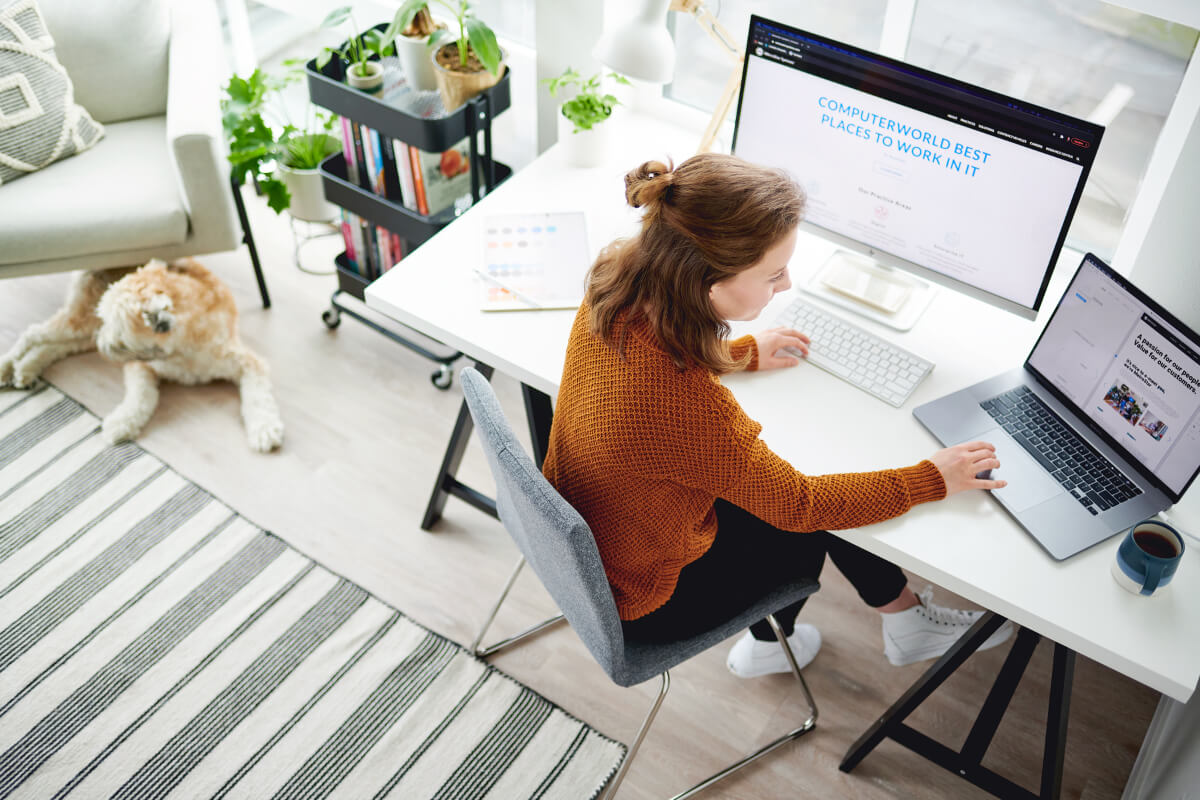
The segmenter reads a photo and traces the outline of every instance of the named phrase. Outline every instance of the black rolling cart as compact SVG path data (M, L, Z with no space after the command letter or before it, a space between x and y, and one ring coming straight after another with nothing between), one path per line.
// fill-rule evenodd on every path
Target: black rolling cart
M511 168L492 159L491 120L511 105L510 73L507 69L497 85L476 96L445 117L427 119L416 116L345 84L341 61L332 58L322 70L313 59L305 66L308 88L312 103L425 151L442 152L466 138L469 142L471 189L473 203L512 174ZM381 196L349 179L345 157L339 152L322 162L321 171L327 200L402 237L415 248L457 217L453 206L433 215L422 215L403 206L399 196ZM380 324L363 313L363 306L348 304L347 296L362 304L368 280L351 269L345 251L335 258L338 284L321 319L331 329L338 327L344 313L439 365L430 380L440 389L449 389L453 375L451 365L463 354L447 347L443 352L414 340L401 323ZM396 268L404 268L402 259Z

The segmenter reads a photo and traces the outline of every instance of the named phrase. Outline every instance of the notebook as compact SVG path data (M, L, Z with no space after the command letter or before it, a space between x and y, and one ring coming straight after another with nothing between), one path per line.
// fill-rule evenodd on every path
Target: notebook
M481 309L487 311L532 310L577 308L583 300L586 276L591 263L587 239L586 222L584 212L546 212L536 213L491 215L484 218L483 226L481 267L476 269Z
M994 443L1001 466L994 476L1008 481L1008 486L990 493L1056 559L1065 559L1178 502L1200 471L1200 337L1090 252L1084 259L1023 366L913 409L914 416L945 445L978 439Z

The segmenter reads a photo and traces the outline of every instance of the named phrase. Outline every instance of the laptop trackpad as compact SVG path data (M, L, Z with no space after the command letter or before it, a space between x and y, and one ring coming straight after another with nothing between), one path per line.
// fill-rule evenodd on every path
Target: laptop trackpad
M994 471L992 477L1007 480L1008 486L991 491L1013 512L1021 512L1066 491L1026 450L1001 428L997 427L974 438L995 444L997 458L1002 466Z

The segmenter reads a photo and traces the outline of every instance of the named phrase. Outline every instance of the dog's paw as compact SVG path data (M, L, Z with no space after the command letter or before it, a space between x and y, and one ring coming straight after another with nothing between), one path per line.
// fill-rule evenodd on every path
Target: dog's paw
M35 365L27 363L24 359L6 364L0 363L0 386L6 385L21 389L27 389L33 387L40 378L40 369Z
M247 426L247 436L250 447L257 452L267 453L281 446L283 442L284 428L282 421L278 419L261 421Z
M108 443L113 444L133 440L140 433L140 428L134 420L125 415L111 414L103 420L101 428L103 437Z

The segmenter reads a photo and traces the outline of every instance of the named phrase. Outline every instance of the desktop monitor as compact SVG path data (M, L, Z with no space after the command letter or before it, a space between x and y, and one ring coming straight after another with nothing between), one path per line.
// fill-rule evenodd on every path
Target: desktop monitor
M904 330L915 321L910 302L929 294L922 277L1031 319L1036 316L1103 133L1104 127L753 15L750 24L732 151L747 160L784 169L807 191L806 226L854 253L837 253L807 287Z

